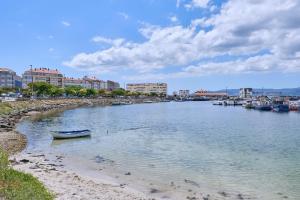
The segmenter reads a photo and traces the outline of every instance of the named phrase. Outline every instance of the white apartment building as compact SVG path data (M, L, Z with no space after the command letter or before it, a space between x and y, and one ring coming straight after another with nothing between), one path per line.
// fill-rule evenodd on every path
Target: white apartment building
M7 68L0 68L0 87L5 88L15 88L17 87L22 88L21 77L17 76L16 72Z
M87 81L79 78L69 78L65 77L63 83L64 81L64 87L75 86L86 88L91 88L91 86L90 82Z
M178 93L180 97L188 97L190 95L190 91L188 90L179 90L179 93Z
M253 89L251 88L240 88L240 90L239 94L240 98L251 98L253 94Z
M126 89L131 92L137 92L145 94L155 93L156 94L166 96L167 94L167 84L165 83L134 83L132 84L128 84L126 85Z
M63 76L56 68L55 70L47 68L33 68L35 69L30 69L24 72L22 76L23 87L26 88L29 83L36 82L46 82L53 85L60 87L63 87Z

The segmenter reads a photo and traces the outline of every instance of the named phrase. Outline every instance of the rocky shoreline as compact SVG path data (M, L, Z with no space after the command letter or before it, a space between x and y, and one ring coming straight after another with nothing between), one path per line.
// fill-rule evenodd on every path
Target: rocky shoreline
M72 171L65 169L63 161L64 157L56 155L37 154L32 152L22 151L26 148L27 142L26 136L16 131L16 124L25 117L27 117L52 111L61 111L78 107L87 106L105 106L112 105L112 103L120 100L112 98L102 98L100 99L66 99L44 100L37 100L8 102L4 103L7 108L8 112L4 114L0 113L0 148L10 154L10 161L13 168L19 171L31 174L40 180L55 197L55 199L104 199L145 200L155 199L143 193L136 190L114 182L108 182L104 180L93 180L89 177L84 177ZM131 103L143 103L144 99L131 99Z
M0 103L5 105L8 109L7 113L0 113L0 148L1 148L11 155L21 151L26 147L27 141L26 137L22 134L17 132L15 129L16 125L23 117L27 117L35 114L55 110L62 110L74 108L84 106L105 106L110 105L114 102L119 100L115 98L105 98L83 99L77 98L75 99L51 99L20 101ZM129 100L133 103L142 103L146 99L138 98ZM159 99L151 99L156 101Z

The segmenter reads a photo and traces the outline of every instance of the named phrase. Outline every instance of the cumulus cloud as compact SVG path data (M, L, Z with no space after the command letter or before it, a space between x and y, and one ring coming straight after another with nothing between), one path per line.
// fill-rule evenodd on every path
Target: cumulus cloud
M64 62L65 65L92 70L98 69L107 70L131 69L136 71L138 77L144 77L153 78L154 76L166 78L167 77L174 78L190 76L198 76L216 73L245 73L278 71L285 72L300 71L300 21L300 2L292 0L230 0L222 6L219 13L205 18L193 19L189 26L176 25L165 27L144 24L139 30L140 34L145 38L145 42L131 42L124 40L117 42L115 41L119 39L108 39L99 37L98 42L103 42L111 45L108 48L91 53L81 53L74 56L71 60ZM181 71L169 74L163 74L160 70L169 67L175 67ZM231 59L226 61L218 60L221 57L228 57ZM206 6L210 1L206 1ZM93 40L97 42L97 37Z
M122 17L122 18L126 20L129 19L129 15L123 12L118 12L117 14Z
M170 21L174 23L178 21L178 19L176 15L173 15L169 17Z
M124 42L125 40L122 38L112 39L99 36L94 36L96 37L92 38L92 41L96 43L101 43L108 44L114 46L121 46Z
M61 21L61 24L66 27L72 26L71 25L71 23L67 21Z
M193 0L189 3L185 4L185 6L187 9L196 8L204 8L208 7L208 5L210 1L211 0Z

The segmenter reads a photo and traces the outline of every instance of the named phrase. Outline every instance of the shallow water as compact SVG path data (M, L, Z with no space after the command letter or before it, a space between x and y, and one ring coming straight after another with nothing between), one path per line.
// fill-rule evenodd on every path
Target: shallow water
M165 189L170 194L189 189L207 194L215 193L216 197L223 197L217 193L225 191L229 199L239 198L238 194L242 194L244 198L259 199L300 199L300 113L287 113L283 114L246 110L241 107L232 107L212 106L210 102L172 102L170 103L142 104L125 106L97 107L80 108L59 113L35 120L28 120L21 122L18 126L18 130L28 136L29 140L28 150L44 150L63 153L74 159L74 165L79 166L90 167L92 173L96 166L107 168L116 173L131 172L131 180L137 184L144 182L147 186L151 181L153 187ZM92 130L92 138L63 141L52 141L50 131L57 130L88 129Z

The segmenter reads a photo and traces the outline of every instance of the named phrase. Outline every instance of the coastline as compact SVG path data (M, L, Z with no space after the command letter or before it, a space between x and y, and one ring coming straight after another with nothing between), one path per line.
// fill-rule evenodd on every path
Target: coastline
M131 188L124 184L119 184L104 178L102 179L98 179L84 176L66 168L64 162L64 155L48 155L41 153L23 152L11 156L12 165L15 170L31 174L40 180L51 193L54 194L55 198L60 200L69 199L108 199L141 200L154 199L132 188Z
M91 177L85 177L69 170L66 170L61 163L64 156L39 154L30 152L26 152L27 139L26 136L16 131L16 124L26 117L34 116L52 111L62 111L84 106L107 106L119 99L109 98L102 98L100 99L66 99L44 100L40 100L13 102L9 102L7 103L11 110L7 115L0 115L0 147L9 154L12 167L19 171L31 174L40 180L47 188L51 192L55 195L55 199L129 199L153 199L147 195L125 185L106 180L92 180ZM134 103L143 103L144 99L130 99Z
M51 111L62 111L79 107L86 106L107 106L112 105L113 102L118 101L123 99L111 98L93 98L89 99L85 98L76 98L74 99L57 99L33 100L23 101L5 102L6 105L10 110L3 114L0 113L0 147L4 150L10 155L14 154L21 151L25 149L27 142L27 138L22 134L17 132L15 128L18 122L27 117ZM139 98L134 99L129 99L135 104L142 103L145 99ZM150 100L157 101L157 97L156 99L150 99Z

